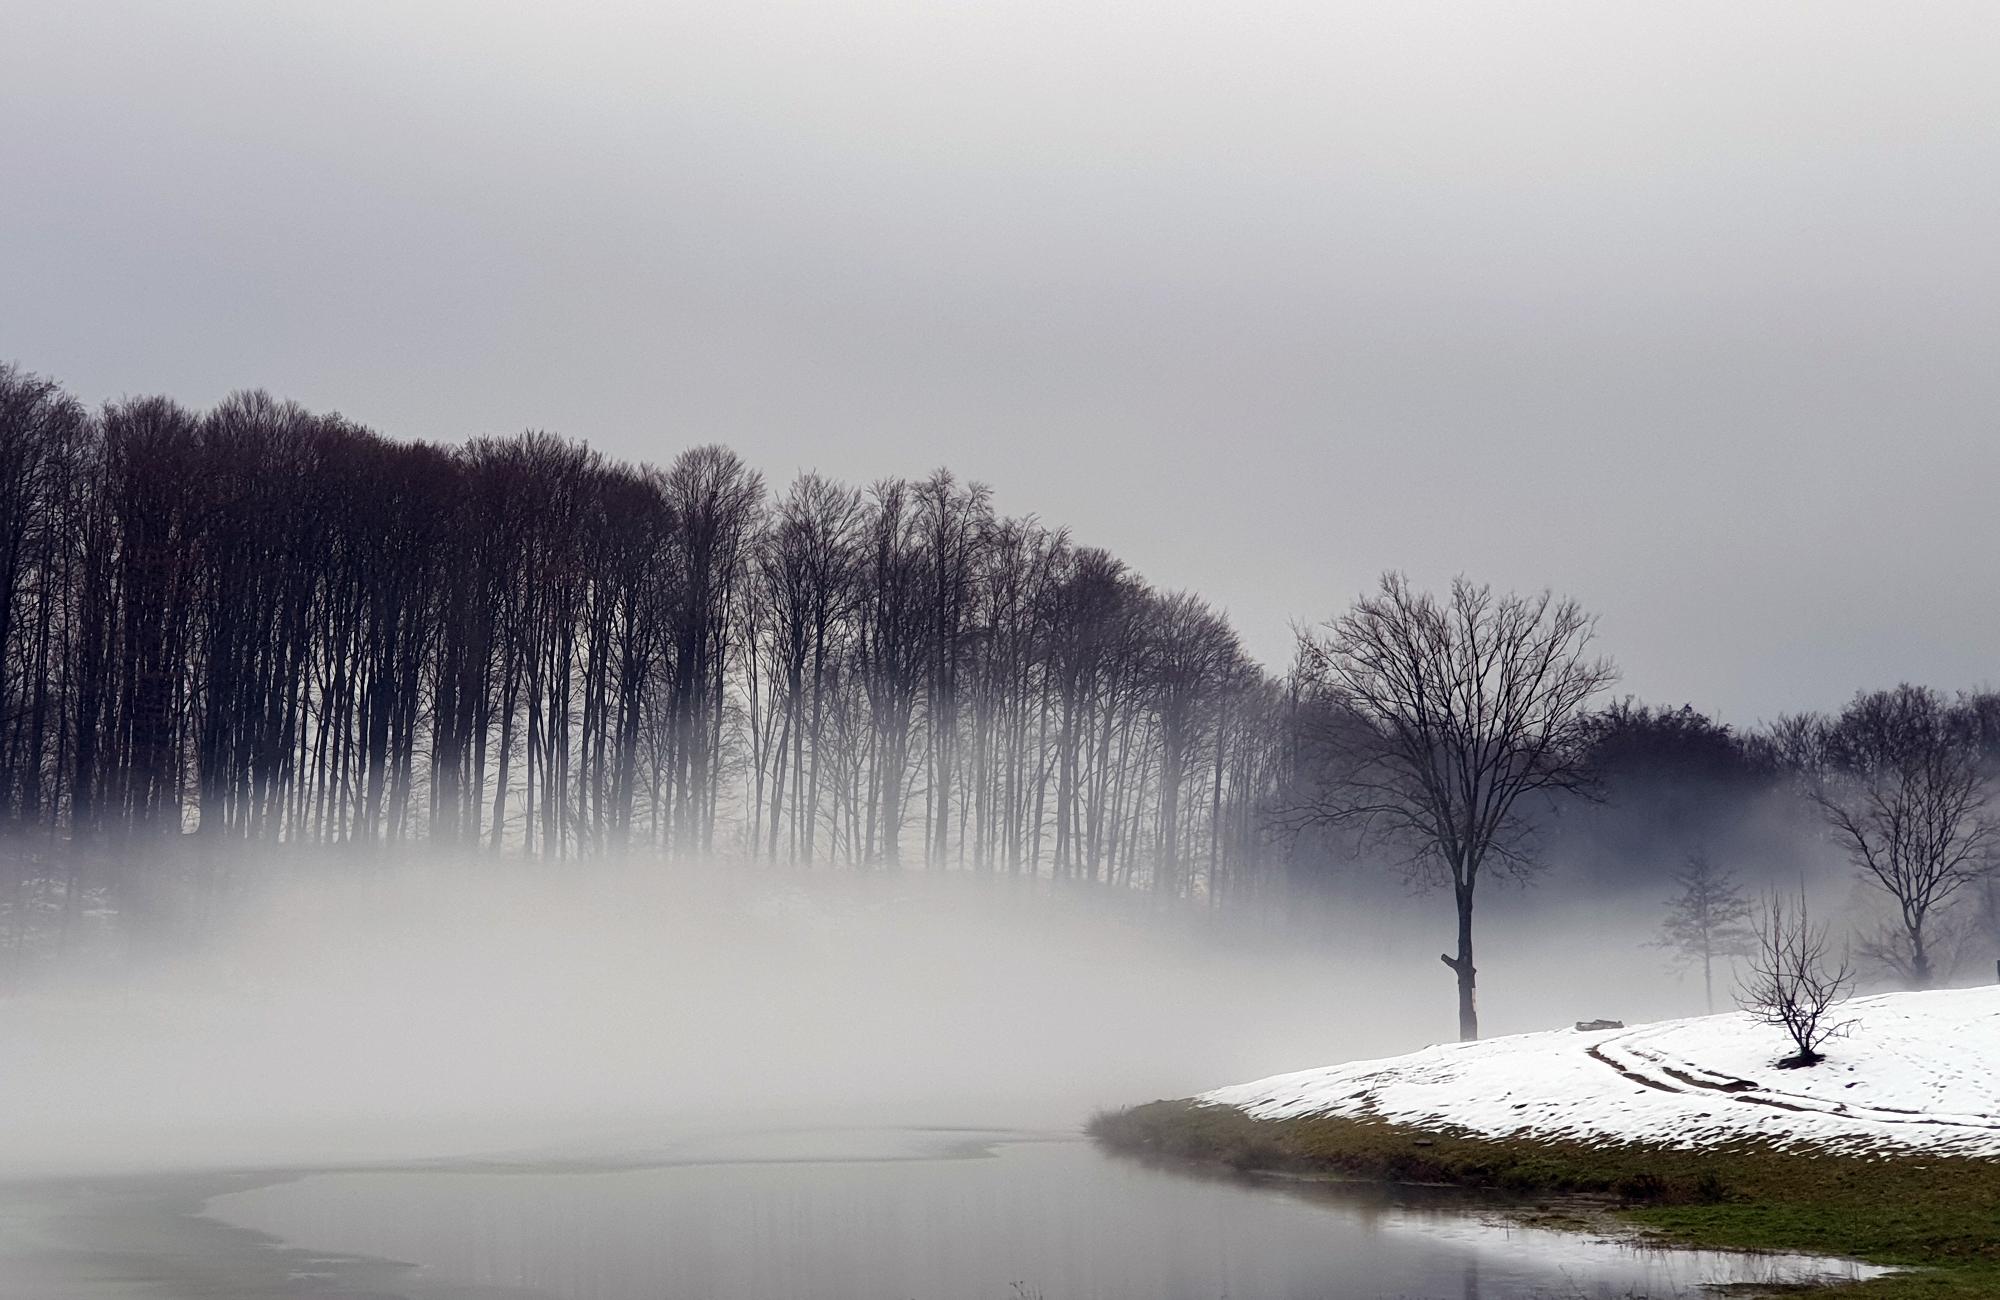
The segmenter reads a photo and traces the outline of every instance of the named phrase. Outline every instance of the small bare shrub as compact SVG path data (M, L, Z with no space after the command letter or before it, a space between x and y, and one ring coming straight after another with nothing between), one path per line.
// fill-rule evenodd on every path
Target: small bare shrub
M1851 1022L1835 1019L1835 1008L1849 995L1854 975L1844 950L1836 962L1830 957L1827 927L1811 923L1803 890L1794 903L1775 893L1766 898L1760 911L1756 942L1738 992L1739 1006L1760 1022L1787 1030L1797 1052L1777 1063L1783 1069L1815 1065L1825 1057L1819 1049L1829 1039L1844 1031Z

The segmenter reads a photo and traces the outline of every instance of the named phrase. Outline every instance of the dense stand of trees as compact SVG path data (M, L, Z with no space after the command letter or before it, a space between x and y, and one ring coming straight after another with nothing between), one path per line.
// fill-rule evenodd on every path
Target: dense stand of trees
M1273 859L1260 809L1281 765L1283 692L1247 658L1227 620L1193 595L1156 591L1114 557L1031 520L999 515L986 489L946 473L855 488L810 473L775 492L725 447L693 447L664 468L624 464L541 432L450 447L400 442L253 391L199 413L158 397L116 402L93 414L45 379L0 369L0 811L19 862L103 864L107 887L164 840L378 846L414 841L561 860L625 851L884 869L913 866L1094 881L1210 900L1256 887Z

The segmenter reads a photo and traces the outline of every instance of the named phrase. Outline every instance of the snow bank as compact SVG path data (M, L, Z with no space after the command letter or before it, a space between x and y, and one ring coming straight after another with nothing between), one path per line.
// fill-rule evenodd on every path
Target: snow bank
M1827 1045L1828 1060L1813 1068L1780 1070L1773 1063L1791 1049L1783 1034L1738 1012L1587 1033L1564 1030L1434 1046L1408 1055L1286 1074L1205 1093L1199 1102L1239 1107L1259 1119L1333 1114L1464 1129L1486 1135L1623 1140L1691 1147L1744 1138L1821 1145L1847 1152L1913 1150L2000 1156L2000 987L1871 996L1846 1003L1840 1016L1853 1022L1846 1034Z

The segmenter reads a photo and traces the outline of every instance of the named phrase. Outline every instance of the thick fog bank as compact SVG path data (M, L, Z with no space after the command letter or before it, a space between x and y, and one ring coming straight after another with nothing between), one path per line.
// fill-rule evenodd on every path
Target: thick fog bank
M1273 911L1224 919L1143 899L976 879L808 877L659 868L544 870L407 868L270 889L192 951L124 962L117 976L17 993L0 1005L0 1141L9 1174L187 1165L258 1165L552 1152L640 1158L716 1128L837 1123L1073 1127L1097 1109L1330 1062L1406 1051L1453 1035L1451 978L1436 960L1453 924L1447 898L1408 895L1389 908ZM1538 890L1496 906L1481 935L1481 999L1491 1034L1547 1027L1598 1014L1635 1018L1700 1012L1699 990L1664 973L1660 953L1640 947L1658 918L1635 908L1624 918Z

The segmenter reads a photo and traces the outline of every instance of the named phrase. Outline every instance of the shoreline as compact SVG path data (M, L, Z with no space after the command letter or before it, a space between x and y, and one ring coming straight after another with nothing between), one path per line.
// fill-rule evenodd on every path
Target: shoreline
M314 1176L362 1172L599 1174L650 1168L767 1161L740 1149L731 1159L718 1152L653 1153L617 1159L536 1159L517 1152L489 1158L38 1177L0 1183L0 1300L130 1300L137 1295L172 1300L357 1300L422 1300L442 1286L453 1300L546 1300L545 1293L517 1287L468 1287L427 1278L418 1264L390 1258L323 1251L230 1222L208 1210L215 1199ZM1387 1177L1380 1161L1374 1174L1326 1158L1302 1159L1278 1145L1225 1147L1170 1122L1193 1115L1212 1122L1220 1107L1156 1103L1094 1120L1087 1138L1111 1152L1195 1173L1223 1172L1281 1193L1337 1184L1379 1189L1398 1202L1423 1202L1484 1223L1566 1233L1638 1248L1684 1247L1784 1257L1803 1266L1862 1254L1825 1248L1825 1243L1746 1242L1675 1233L1633 1216L1612 1198L1585 1190L1550 1191L1449 1176L1420 1177L1422 1168L1398 1166L1401 1177ZM991 1152L995 1130L932 1132L944 1141L928 1155L877 1155L871 1160L971 1158ZM1401 1131L1399 1141L1435 1162L1439 1137ZM1814 1291L1821 1296L1890 1297L1866 1282ZM1129 1129L1107 1137L1106 1128L1137 1112L1148 1116L1147 1143ZM2000 1290L1924 1291L1926 1296L1998 1295ZM1238 1114L1230 1129L1273 1126ZM1049 1140L1054 1134L1016 1134L1015 1140ZM1733 1294L1759 1294L1754 1287L1737 1283ZM829 1152L804 1158L822 1164ZM1391 1126L1371 1126L1379 1138Z
M1184 1099L1148 1103L1095 1116L1086 1130L1107 1151L1220 1172L1295 1180L1451 1188L1487 1196L1484 1212L1522 1226L1585 1233L1644 1246L1792 1254L1895 1270L1866 1280L1815 1285L1809 1293L1827 1300L1976 1300L2000 1295L2000 1161L1923 1152L1854 1154L1742 1141L1701 1148L1483 1135L1446 1127L1327 1115L1262 1119L1218 1103Z

